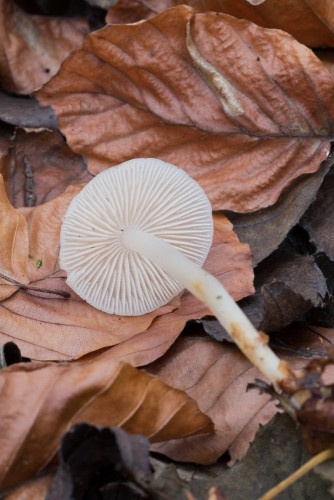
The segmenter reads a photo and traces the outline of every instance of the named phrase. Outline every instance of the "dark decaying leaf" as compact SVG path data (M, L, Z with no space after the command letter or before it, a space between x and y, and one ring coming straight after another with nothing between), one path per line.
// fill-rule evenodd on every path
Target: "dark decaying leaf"
M273 347L281 351L298 357L302 357L306 359L327 358L328 356L328 350L334 346L334 329L323 328L318 326L301 323L292 323L291 325L277 333L271 335L270 342Z
M77 424L62 439L59 453L60 457L60 463L45 500L79 500L100 498L104 500L201 500L197 495L193 497L188 489L187 483L181 480L174 465L167 465L157 459L150 459L149 452L149 441L141 435L130 435L118 428L101 428L86 424Z
M315 53L319 58L331 74L334 79L334 51L332 50L316 50Z
M206 499L205 494L211 485L219 486L227 500L256 500L274 486L297 470L309 457L302 439L301 434L293 420L287 414L279 414L268 424L259 430L245 457L239 462L229 469L219 463L207 470L192 473L192 479L189 484L191 491L198 494L199 499ZM318 478L314 472L310 472L278 497L283 500L298 500L313 499L330 500L331 496L327 493L325 483ZM207 472L211 472L209 478Z
M333 236L334 232L334 211L333 207L334 177L334 171L330 170L318 192L317 197L301 220L301 224L308 232L311 240L314 244L318 252L323 252L332 260L334 260L334 240Z
M26 128L40 128L57 129L57 120L52 107L42 107L34 97L15 97L7 95L0 91L0 119L6 123Z
M251 297L244 299L241 306L256 328L267 332L280 330L312 308L322 306L327 293L326 280L312 257L299 255L278 249L274 254L270 256L257 267L255 281L256 293Z
M143 156L160 158L183 168L200 183L209 196L214 209L225 209L237 212L249 212L274 204L282 191L301 175L316 172L321 162L328 157L334 116L332 101L334 81L317 57L307 48L282 31L266 30L247 21L212 12L199 14L185 5L168 10L145 22L131 25L108 26L88 36L80 49L67 58L57 75L36 94L42 105L52 105L57 115L59 126L73 150L87 157L89 170L93 174L134 157Z
M20 363L22 360L22 358L20 350L17 345L13 342L8 342L4 344L3 344L0 349L0 369L5 368L13 364Z
M62 439L59 452L60 458L60 463L45 500L80 500L86 498L107 498L106 493L112 491L114 497L120 500L131 500L148 499L147 494L135 487L136 480L147 481L151 474L149 459L149 442L143 435L130 435L118 428L100 428L85 424L78 424L71 429ZM114 498L111 494L109 498Z
M334 47L334 18L332 0L279 0L265 0L256 2L247 0L187 0L183 2L192 6L198 12L212 11L226 13L239 18L247 19L261 26L268 28L279 28L291 34L299 41L311 47L327 46ZM120 0L109 9L106 20L109 24L114 24L134 22L149 18L166 9L179 4L179 0L147 0L143 2L139 0Z
M22 129L17 129L10 149L5 159L3 159L1 172L4 177L8 197L13 207L35 206L54 198L66 190L69 184L79 184L89 181L93 176L88 173L84 159L71 151L58 131L52 131L27 132Z
M2 160L5 155L6 155L9 148L11 144L11 140L14 134L14 127L8 124L1 121L0 122L0 172L1 170Z
M88 23L83 19L74 19L50 18L42 16L34 16L27 14L12 0L0 0L0 68L1 84L6 91L24 94L28 94L37 89L46 82L56 73L61 63L73 50L79 46L83 38L88 32Z
M87 422L93 425L121 427L129 433L140 433L149 438L151 442L157 442L212 430L212 423L209 417L200 412L195 402L184 393L168 386L159 379L151 376L124 363L115 363L103 357L83 365L36 363L17 364L0 371L1 404L0 409L0 491L4 492L17 485L18 479L23 482L34 476L45 468L56 454L61 437L73 424Z
M255 266L274 251L284 239L291 228L298 223L301 217L314 199L319 188L323 181L324 177L333 163L333 155L324 161L318 171L314 174L310 176L303 176L297 180L282 193L278 200L273 206L248 214L240 214L224 211L225 214L233 224L233 229L237 234L241 242L248 243L251 249L253 264Z

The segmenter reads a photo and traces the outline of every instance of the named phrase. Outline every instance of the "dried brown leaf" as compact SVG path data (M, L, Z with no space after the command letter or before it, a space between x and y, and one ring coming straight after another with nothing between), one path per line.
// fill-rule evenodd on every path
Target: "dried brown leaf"
M206 337L197 336L193 337L180 338L164 356L148 367L148 371L157 375L169 385L185 391L197 402L200 409L212 418L215 425L215 433L211 435L184 439L154 446L155 450L165 454L174 460L207 464L216 461L227 449L230 453L232 460L241 459L254 437L259 425L268 422L276 412L277 408L268 395L252 390L246 393L247 385L257 378L262 378L256 370L232 344L218 343ZM297 342L294 349L281 351L281 355L286 359L293 368L298 369L306 364L306 359L321 349L324 341L315 331L311 343L308 330L308 335L304 342L302 334L296 338ZM334 383L334 368L330 368L326 376L326 383ZM333 331L327 335L334 342Z
M199 492L198 500L208 500L206 492L212 484L218 486L225 495L226 500L258 500L272 488L295 472L304 463L308 461L310 457L303 442L301 434L295 421L286 414L278 414L265 426L259 429L254 440L245 457L230 468L225 467L222 460L211 466L197 467L193 471L187 464L183 467L188 469L190 490L196 493ZM297 481L276 498L283 500L302 500L311 499L331 500L331 497L327 494L325 485L313 472L309 473Z
M22 129L17 129L13 140L12 146L3 162L3 175L5 179L8 197L14 207L31 206L38 205L54 198L66 190L69 184L80 184L88 181L93 177L88 173L84 159L71 151L64 139L58 131L52 131L27 132Z
M57 114L59 125L72 149L88 158L88 168L94 174L108 167L137 156L157 157L182 167L203 186L215 209L227 209L239 212L254 211L274 203L283 189L302 174L315 172L329 153L329 141L332 137L334 84L330 76L316 56L285 33L261 28L247 21L213 13L197 14L185 5L169 10L145 22L133 25L109 26L88 36L82 47L65 61L57 75L37 93L42 105L52 105Z
M163 453L177 461L188 461L198 463L211 463L215 461L228 449L233 460L241 458L252 440L260 423L265 424L278 411L268 395L260 395L255 391L246 392L247 385L259 376L258 372L238 350L232 345L223 345L204 337L178 339L165 356L148 367L150 373L154 373L167 383L185 391L196 401L201 409L213 419L215 426L215 431L214 435L197 438L187 438L178 443L173 441L155 446L153 450Z
M0 274L25 284L29 282L27 270L28 258L28 234L26 221L23 216L12 207L7 198L4 184L2 176L0 174L0 253L1 257L0 264ZM0 277L0 300L3 300L12 295L18 288Z
M255 1L245 0L186 0L181 2L190 5L198 12L214 11L229 14L238 18L247 19L266 28L278 28L291 34L300 42L311 47L334 46L334 12L331 0L279 0L259 0ZM151 17L161 11L181 3L177 0L146 0L144 4L139 0L121 0L115 5L110 7L106 20L111 24L134 22Z
M57 71L61 63L73 50L79 46L83 38L88 32L88 23L83 19L65 19L31 15L27 14L11 0L0 0L0 73L2 86L8 91L23 94L29 94L49 80Z
M1 449L0 468L0 491L8 490L18 482L32 477L44 468L54 456L59 446L61 435L76 423L84 422L102 426L118 426L130 433L142 433L153 443L196 433L209 432L212 428L211 420L199 411L195 403L184 393L167 386L160 380L123 363L112 363L104 358L82 365L57 365L45 363L31 363L15 365L0 372L0 383L2 403L0 410L1 433L0 442Z
M143 365L153 361L165 352L182 330L187 320L200 317L208 313L206 307L188 293L184 294L181 300L178 296L170 303L151 313L136 317L122 317L101 312L89 305L77 296L66 284L66 274L60 270L58 261L59 247L59 236L62 219L73 196L79 192L80 187L71 186L65 193L46 203L34 208L23 208L19 211L26 217L29 234L29 249L26 253L29 277L31 285L70 293L71 297L67 299L29 290L19 290L10 298L0 303L0 341L4 343L8 341L15 341L21 350L23 355L35 359L71 359L80 357L92 352L112 346L116 346L109 356L124 359L136 365ZM234 298L238 300L253 292L253 274L249 249L248 245L240 244L227 219L218 213L215 217L215 240L204 267L222 281ZM43 263L37 268L38 261ZM33 258L28 259L28 252Z

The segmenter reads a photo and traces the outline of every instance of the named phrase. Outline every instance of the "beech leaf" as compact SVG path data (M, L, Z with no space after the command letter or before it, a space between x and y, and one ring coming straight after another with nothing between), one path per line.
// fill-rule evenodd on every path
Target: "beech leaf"
M4 492L16 485L19 477L21 482L26 480L42 470L54 456L58 448L62 434L74 424L84 422L102 426L118 426L130 433L140 433L149 438L152 443L213 430L210 418L199 411L195 402L182 392L171 388L158 379L123 363L112 363L104 358L79 366L32 363L14 365L0 372L0 382L2 402L0 410L0 418L2 429L0 440L1 451L0 466L0 491Z
M26 221L22 215L12 207L7 198L4 184L2 176L0 174L0 253L1 257L0 264L0 300L3 300L12 295L17 290L17 286L15 286L3 277L7 277L27 285L29 281L27 269L28 253L28 233Z
M54 107L60 127L72 149L88 158L88 169L93 174L134 157L156 157L181 167L199 182L208 194L214 209L226 209L238 212L254 211L273 204L284 188L301 175L315 172L329 153L329 143L332 138L334 82L318 58L308 49L284 32L264 29L247 21L213 13L196 14L190 7L180 6L164 12L148 21L132 25L108 26L88 36L80 49L66 59L57 75L36 94L41 104Z
M41 86L55 74L63 60L76 48L80 45L83 38L88 32L88 23L83 19L65 19L28 15L11 0L0 0L0 73L2 85L7 91L24 94L29 94Z
M186 392L195 400L201 410L212 418L216 431L211 435L187 438L153 446L154 450L166 455L174 460L206 464L215 462L225 451L229 451L232 461L239 460L243 457L254 437L259 425L263 425L269 421L277 411L277 407L267 394L260 395L257 390L246 391L247 385L262 377L233 344L219 343L204 336L181 336L164 356L147 367L148 371L158 376L168 384ZM280 352L280 356L287 361L292 368L299 369L307 363L307 358L316 356L320 349L324 354L324 338L316 331L312 332L306 327L308 334L304 340L302 330L295 337L294 349L292 344ZM334 383L334 369L332 365L326 373L326 383ZM328 339L334 342L334 329L326 333Z

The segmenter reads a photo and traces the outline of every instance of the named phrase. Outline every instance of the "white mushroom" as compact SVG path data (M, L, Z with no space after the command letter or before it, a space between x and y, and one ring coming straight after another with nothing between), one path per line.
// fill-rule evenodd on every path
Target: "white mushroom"
M168 302L185 287L207 305L245 354L260 371L273 382L278 382L287 376L287 368L267 345L265 335L258 332L218 280L201 268L211 246L213 227L210 202L201 187L181 169L156 159L135 159L109 169L96 176L72 201L64 219L61 231L60 265L67 271L67 283L79 296L98 309L110 313L122 315L138 315L147 313Z

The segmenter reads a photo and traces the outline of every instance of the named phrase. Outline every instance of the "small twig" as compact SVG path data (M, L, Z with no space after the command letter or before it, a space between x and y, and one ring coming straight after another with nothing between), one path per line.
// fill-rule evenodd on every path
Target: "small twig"
M264 495L257 500L271 500L300 478L316 466L327 460L334 458L334 449L328 449L321 452L317 455L313 457L296 471L294 473L270 490Z
M50 294L58 295L64 298L70 298L70 293L64 291L52 289L48 289L39 287L32 286L28 284L24 284L12 278L6 276L0 273L0 278L4 280L9 282L9 283L18 287L25 290L28 290Z

